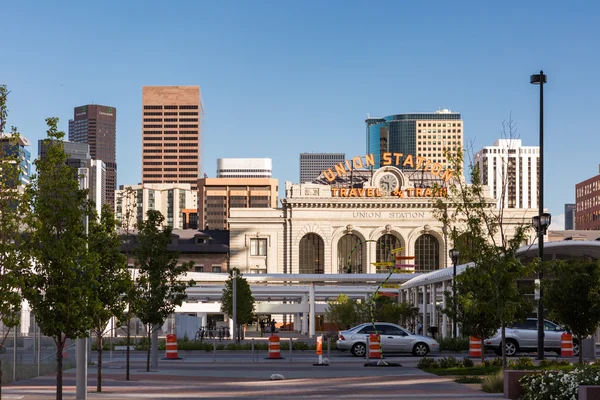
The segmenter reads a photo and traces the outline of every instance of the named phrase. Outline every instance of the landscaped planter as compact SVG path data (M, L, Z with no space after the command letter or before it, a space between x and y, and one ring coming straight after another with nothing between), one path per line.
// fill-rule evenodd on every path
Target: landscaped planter
M593 400L600 399L600 386L581 385L579 386L578 399L581 400Z
M526 375L535 374L541 373L541 371L529 370L504 370L504 398L511 399L517 399L523 395L524 393L519 382L520 378Z

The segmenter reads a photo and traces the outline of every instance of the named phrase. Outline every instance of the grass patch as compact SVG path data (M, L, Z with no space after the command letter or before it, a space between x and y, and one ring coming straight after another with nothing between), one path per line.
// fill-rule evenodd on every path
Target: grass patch
M487 393L503 393L504 383L502 370L494 374L485 376L482 380L482 390Z

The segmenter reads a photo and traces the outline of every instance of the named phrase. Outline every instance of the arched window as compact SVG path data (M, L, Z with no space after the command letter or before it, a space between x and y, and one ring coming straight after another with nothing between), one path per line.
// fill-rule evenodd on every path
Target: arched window
M433 235L425 234L417 238L415 245L415 257L416 271L430 271L439 269L439 242Z
M362 273L363 271L362 265L363 259L362 242L355 234L343 235L338 242L338 273Z
M309 233L302 238L299 245L299 274L324 274L324 240L318 235L313 233Z
M402 247L400 241L396 236L390 234L386 234L377 239L376 250L376 262L391 262L395 261L394 255L390 252L394 249Z

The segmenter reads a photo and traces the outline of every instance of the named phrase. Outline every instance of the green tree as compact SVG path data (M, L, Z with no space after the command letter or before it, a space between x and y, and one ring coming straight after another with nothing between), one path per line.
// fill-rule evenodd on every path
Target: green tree
M507 177L502 177L502 189L498 195L501 207L495 207L496 200L487 196L487 187L482 184L478 166L471 161L469 167L471 183L467 184L462 177L463 153L461 148L453 152L447 151L446 156L455 171L456 177L448 189L448 197L434 200L434 211L436 216L444 225L452 228L450 236L455 247L459 249L462 261L474 263L467 273L458 275L456 284L461 286L461 294L457 296L456 303L461 310L456 317L456 321L468 329L474 328L473 320L479 316L488 315L489 311L493 311L495 317L487 320L491 325L487 327L480 326L481 332L490 332L492 324L501 329L502 341L503 367L506 367L505 342L505 328L507 324L521 318L532 309L532 305L524 296L517 284L518 280L531 275L534 271L532 265L525 266L516 258L516 251L525 241L529 227L520 221L508 220L505 216L504 192L508 186ZM510 237L508 231L509 227L513 230Z
M193 267L193 262L184 263L178 266L179 252L169 251L168 246L171 242L172 228L168 226L162 227L165 218L158 210L149 210L145 221L138 222L138 246L133 251L136 266L138 270L135 280L135 298L131 304L135 314L145 326L149 345L147 353L147 371L150 371L150 363L151 337L153 332L159 329L169 316L174 312L176 307L181 305L186 296L186 288L189 284L178 279Z
M547 269L550 274L550 279L544 279L542 283L544 291L544 300L549 312L549 316L558 322L577 337L580 346L579 357L579 363L583 361L581 349L582 338L595 333L600 321L600 262L585 258L572 259L550 262Z
M130 186L126 186L120 193L117 199L116 211L116 215L120 229L120 238L122 242L127 260L128 267L134 261L131 261L134 242L134 230L137 226L136 191ZM131 322L134 316L134 313L131 305L134 300L136 295L135 286L131 285L125 295L125 301L128 305L123 314L120 324L121 329L126 332L126 380L130 380L130 360L131 338ZM132 279L135 279L136 269L131 270Z
M58 118L46 118L48 127L47 138L43 142L46 148L46 156L35 161L37 172L27 187L26 196L32 213L25 219L26 227L22 249L34 262L34 267L26 276L26 283L23 288L24 296L29 302L41 332L54 340L56 347L57 371L57 399L62 399L62 386L63 352L67 339L84 338L92 326L93 311L98 307L93 283L99 272L95 261L87 250L87 239L83 222L89 206L87 199L87 190L81 190L77 178L77 170L66 165L67 157L62 140L64 133L57 130Z
M229 278L226 282L223 291L221 302L221 311L225 313L231 318L233 317L233 292L234 270L237 274L236 281L236 309L237 327L238 337L234 339L239 343L241 336L241 331L240 327L247 323L251 323L254 319L254 313L255 301L248 283L237 268L233 268L229 273Z
M0 338L0 349L4 344L9 332L19 324L22 300L20 290L23 285L22 272L27 266L28 260L18 246L21 239L21 222L28 211L23 202L23 189L20 185L21 163L23 155L18 144L19 134L14 126L8 134L4 133L7 114L7 97L9 93L5 85L0 85L0 238L0 316L3 325L8 328ZM2 379L2 370L0 365L0 392Z
M116 222L111 207L105 204L102 208L101 217L98 219L95 213L90 220L89 233L89 251L96 256L95 259L98 264L99 273L96 277L93 287L98 301L97 306L92 316L93 324L93 330L96 336L98 351L97 378L97 392L102 392L102 344L108 322L114 317L117 321L121 321L126 305L125 295L129 292L133 286L131 275L127 267L127 256L121 253L121 241L116 230Z
M339 329L344 330L349 326L353 326L357 324L356 301L350 299L346 294L339 294L335 301L329 301L325 313L325 319Z

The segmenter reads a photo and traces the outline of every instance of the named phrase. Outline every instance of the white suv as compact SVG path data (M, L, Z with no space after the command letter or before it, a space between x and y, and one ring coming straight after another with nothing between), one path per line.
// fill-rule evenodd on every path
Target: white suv
M513 356L520 351L537 351L538 339L537 318L529 318L524 321L506 327L505 336L506 356ZM544 320L544 350L557 352L560 356L561 350L561 335L566 331L558 325L548 320ZM501 355L501 330L499 330L494 337L484 340L484 345L486 349L492 349L496 354ZM573 339L573 355L577 356L579 352L579 344L577 339Z

